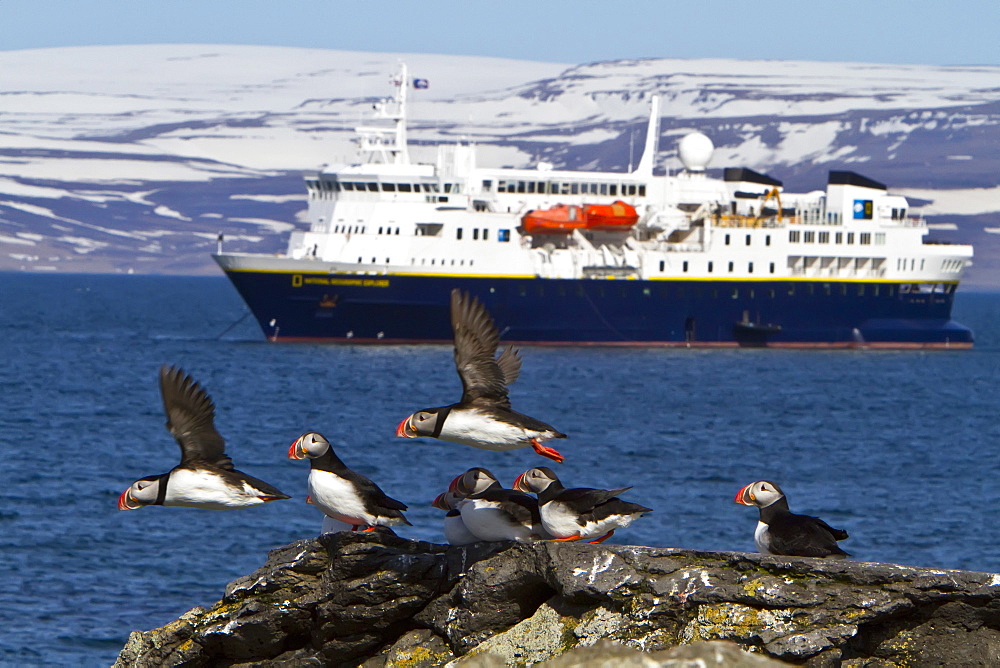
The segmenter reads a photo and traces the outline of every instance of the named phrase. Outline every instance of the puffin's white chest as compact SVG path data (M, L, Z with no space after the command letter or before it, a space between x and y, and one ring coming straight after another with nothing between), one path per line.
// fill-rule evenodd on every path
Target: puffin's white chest
M352 525L371 525L374 519L370 513L366 511L364 502L359 496L355 487L348 481L331 472L314 469L309 474L308 487L312 502L327 515L333 518Z
M468 529L460 513L456 515L446 515L444 519L444 534L447 541L450 545L466 545L476 542L480 539Z
M527 446L533 438L544 438L544 433L524 429L500 420L495 419L481 411L473 409L469 410L453 410L447 415L439 439L495 451L505 451Z
M770 550L771 539L769 531L769 525L759 521L755 529L754 536L755 545L758 551L763 554L773 554Z
M236 487L227 483L222 477L211 471L180 468L173 470L168 478L164 506L182 506L221 510L246 507L265 503L258 497L260 493L244 481L241 487Z
M513 540L528 540L531 536L531 528L523 526L501 508L498 502L487 501L479 499L467 499L459 505L462 520L469 531L480 540L490 541Z

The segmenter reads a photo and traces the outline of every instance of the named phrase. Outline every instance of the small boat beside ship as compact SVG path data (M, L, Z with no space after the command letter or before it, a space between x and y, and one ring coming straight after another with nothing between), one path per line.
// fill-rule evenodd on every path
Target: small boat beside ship
M850 171L831 171L826 189L794 194L771 176L739 167L708 173L714 148L708 137L696 132L681 139L678 152L685 168L673 174L653 175L659 132L659 104L653 97L642 158L629 172L569 171L542 164L536 170L479 167L473 145L440 145L434 163L411 162L406 137L406 67L395 77L396 95L375 107L381 123L358 128L359 161L306 173L309 227L292 232L285 254L219 253L214 257L239 292L269 340L392 343L441 343L450 341L449 294L456 287L476 295L492 313L506 340L525 343L627 345L939 348L972 346L973 332L950 318L955 292L973 255L972 246L929 242L927 225L910 211L908 201L875 180Z

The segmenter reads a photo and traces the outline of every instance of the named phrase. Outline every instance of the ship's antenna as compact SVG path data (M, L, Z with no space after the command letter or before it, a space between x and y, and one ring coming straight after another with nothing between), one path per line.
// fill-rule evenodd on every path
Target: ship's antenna
M654 167L659 137L659 115L660 99L659 95L653 95L651 99L651 106L650 115L647 128L647 133L642 156L634 173L640 176L652 177Z

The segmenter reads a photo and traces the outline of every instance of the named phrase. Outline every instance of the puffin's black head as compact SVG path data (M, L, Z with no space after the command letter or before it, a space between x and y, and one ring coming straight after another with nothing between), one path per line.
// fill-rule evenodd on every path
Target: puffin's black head
M413 413L402 421L398 426L396 432L397 437L411 438L422 437L436 437L440 432L440 426L448 413L442 408L430 408Z
M330 448L330 443L323 435L316 432L307 432L301 436L291 444L288 453L288 458L293 459L302 459L306 458L313 459L320 457L326 453Z
M136 481L120 495L118 502L118 510L133 510L148 505L154 505L158 497L161 475L144 478Z
M462 497L478 494L494 486L500 486L496 477L489 471L484 468L476 467L468 470L464 473L454 479L449 486L449 491L453 492Z
M769 506L783 498L784 494L778 485L770 481L762 480L747 485L738 491L734 499L736 503L744 505L754 505L760 508Z
M558 477L552 469L547 467L537 467L520 474L514 482L513 489L523 492L539 494L553 484L559 482Z

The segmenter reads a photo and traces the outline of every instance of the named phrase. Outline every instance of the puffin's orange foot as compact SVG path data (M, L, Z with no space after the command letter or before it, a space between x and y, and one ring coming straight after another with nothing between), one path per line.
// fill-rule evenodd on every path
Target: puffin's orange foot
M613 529L604 535L596 539L588 542L594 544L601 543L608 539L615 533Z
M581 539L581 535L575 535L577 536L572 536L560 538L553 538L554 541L563 541L561 542L577 541Z
M311 495L307 495L305 502L308 504L314 504Z
M558 463L563 463L565 457L553 448L547 447L536 439L531 439L532 446L535 452Z
M362 532L372 532L376 530L376 527L374 526L368 526L368 527L362 530Z

